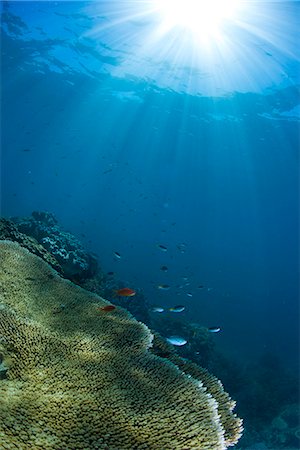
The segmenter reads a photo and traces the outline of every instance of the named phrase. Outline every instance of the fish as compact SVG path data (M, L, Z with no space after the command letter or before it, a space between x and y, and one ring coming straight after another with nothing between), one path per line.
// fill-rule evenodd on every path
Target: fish
M160 270L164 272L167 272L168 271L168 267L163 265L163 266L160 267Z
M169 290L170 288L170 286L166 284L162 284L157 286L159 288L157 289L165 290Z
M159 306L153 306L151 309L151 311L156 313L160 313L164 312L164 308Z
M120 253L116 252L114 252L114 256L118 259L121 259L121 257Z
M96 308L100 311L106 312L110 312L116 309L116 306L112 305L107 305L102 307Z
M175 346L182 346L186 344L187 342L187 340L179 336L174 336L176 335L166 338L166 339L169 343Z
M115 296L128 297L134 296L136 293L137 292L129 288L122 288L115 291Z
M199 284L198 289L203 289L205 287L202 285L200 285Z
M169 308L169 310L170 312L179 313L184 311L185 310L185 306L183 305L179 305Z
M157 244L158 248L162 251L165 252L167 252L167 247L161 244Z
M192 293L187 293L186 295L190 297L194 296L193 295Z
M107 275L110 276L114 276L114 272L110 271L112 272L107 272Z
M184 253L186 250L186 244L184 243L180 243L176 245L177 249L182 253Z
M209 332L216 333L221 331L221 328L219 327L209 327L208 330Z

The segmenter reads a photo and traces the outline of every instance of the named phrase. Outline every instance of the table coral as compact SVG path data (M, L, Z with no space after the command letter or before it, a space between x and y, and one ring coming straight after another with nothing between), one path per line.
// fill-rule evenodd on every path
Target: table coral
M154 332L154 341L151 351L156 354L166 358L177 366L185 373L192 376L193 378L201 380L208 393L212 395L217 401L220 418L221 423L225 431L224 435L226 447L236 444L242 435L242 421L233 412L236 404L224 390L220 381L205 369L186 359L179 356L172 345L167 342L156 332Z
M61 278L42 260L17 244L7 241L0 241L0 342L2 359L7 368L6 377L0 381L0 436L2 449L37 450L105 450L221 450L232 444L226 437L226 424L219 419L219 410L228 408L228 400L219 395L213 396L198 378L187 374L170 361L155 355L149 351L152 341L152 334L147 327L133 318L130 313L119 307L110 313L101 312L98 308L107 304L105 300ZM240 428L240 421L236 418L236 425Z

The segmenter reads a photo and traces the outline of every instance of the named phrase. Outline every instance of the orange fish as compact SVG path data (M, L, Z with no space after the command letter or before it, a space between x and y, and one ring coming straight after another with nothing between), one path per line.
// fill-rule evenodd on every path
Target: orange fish
M117 296L126 297L130 297L135 295L136 293L135 291L129 288L124 288L117 290L114 295Z
M102 307L96 308L100 311L108 312L112 311L116 309L116 306L112 305L107 305Z

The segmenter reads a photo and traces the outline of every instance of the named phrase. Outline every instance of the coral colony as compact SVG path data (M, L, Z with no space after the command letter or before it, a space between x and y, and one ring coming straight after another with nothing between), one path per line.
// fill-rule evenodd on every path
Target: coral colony
M0 244L0 287L1 297L0 320L2 380L0 384L0 423L1 445L6 449L18 448L44 450L81 449L139 450L143 449L172 450L187 448L224 450L238 441L242 431L241 420L232 412L235 404L225 392L219 381L205 370L182 359L164 339L158 335L152 347L153 335L145 325L135 320L131 314L121 307L99 315L99 308L105 308L109 303L102 298L64 279L44 261L17 243L10 240L2 240Z

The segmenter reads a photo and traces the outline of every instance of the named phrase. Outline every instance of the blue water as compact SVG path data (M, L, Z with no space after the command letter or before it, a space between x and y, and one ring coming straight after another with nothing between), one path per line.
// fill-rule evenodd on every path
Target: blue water
M207 326L220 325L223 331L213 336L219 349L234 360L256 361L264 351L274 354L289 368L297 371L299 359L299 113L299 2L251 2L251 12L231 29L225 29L227 42L204 49L192 50L183 36L172 31L161 39L155 31L157 20L140 14L144 2L115 1L111 2L6 2L2 4L2 145L1 214L6 217L30 215L33 210L46 210L55 214L62 226L78 236L87 248L98 255L103 271L114 271L131 286L141 288L150 303L166 306L186 304L185 318ZM167 291L159 291L157 285L166 283L172 287ZM162 252L156 244L167 246L167 252ZM115 250L123 256L120 261L114 257ZM159 269L162 265L169 266L166 274ZM182 278L188 277L189 286Z

